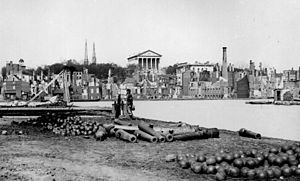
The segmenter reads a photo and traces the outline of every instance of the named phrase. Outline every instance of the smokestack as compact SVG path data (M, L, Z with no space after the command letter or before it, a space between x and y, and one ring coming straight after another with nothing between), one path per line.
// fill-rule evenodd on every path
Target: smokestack
M226 79L227 81L228 79L228 70L227 67L228 69L227 62L227 50L226 52L227 47L223 47L223 55L222 70L222 77Z
M227 47L223 47L223 64L226 63L227 63Z

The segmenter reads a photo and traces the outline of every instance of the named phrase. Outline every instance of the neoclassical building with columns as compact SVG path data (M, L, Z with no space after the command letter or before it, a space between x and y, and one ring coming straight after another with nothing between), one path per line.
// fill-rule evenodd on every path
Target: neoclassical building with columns
M159 65L162 55L159 54L151 50L146 50L148 51L145 51L136 55L132 56L128 58L128 63L132 64L136 64L141 72L153 72L158 73L159 71Z

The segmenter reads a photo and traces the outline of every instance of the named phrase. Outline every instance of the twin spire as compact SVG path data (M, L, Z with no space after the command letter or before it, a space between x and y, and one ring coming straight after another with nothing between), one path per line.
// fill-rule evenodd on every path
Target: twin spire
M87 42L86 40L85 42L85 52L84 61L84 65L89 65L88 55ZM96 64L96 59L97 61L96 57L95 48L95 43L93 43L93 49L92 58L92 62L90 63L95 64Z

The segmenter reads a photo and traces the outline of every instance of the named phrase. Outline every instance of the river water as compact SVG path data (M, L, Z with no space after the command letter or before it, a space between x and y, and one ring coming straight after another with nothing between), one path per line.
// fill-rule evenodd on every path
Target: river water
M195 125L199 125L202 127L216 127L220 129L226 129L236 131L241 128L245 128L259 133L263 136L280 138L300 141L300 106L267 105L255 105L245 104L246 100L184 100L180 101L136 101L134 102L136 109L133 114L140 117L176 122L180 121ZM111 106L113 102L85 102L77 103L74 105L87 106Z

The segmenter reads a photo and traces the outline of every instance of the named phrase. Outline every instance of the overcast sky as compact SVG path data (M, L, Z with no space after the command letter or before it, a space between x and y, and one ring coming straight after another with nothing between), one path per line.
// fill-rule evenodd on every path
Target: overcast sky
M92 43L95 42L96 48L97 62L112 62L123 66L127 65L127 58L132 55L150 49L163 55L161 66L164 66L180 62L203 62L208 61L221 64L223 46L228 47L228 61L236 65L248 66L249 60L254 60L257 66L260 61L266 66L273 66L279 70L294 68L298 68L300 64L300 0L248 0L122 0L0 0L0 54L1 66L5 65L6 61L12 61L16 62L21 58L25 60L25 65L32 67L54 63L67 59L75 59L83 63L85 39L88 41L88 51L90 61L92 54Z

